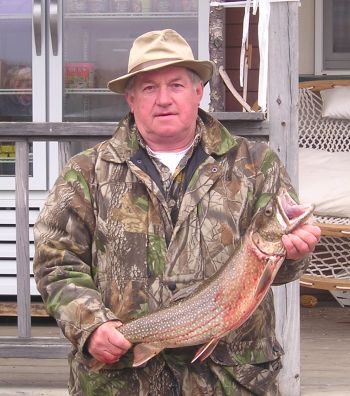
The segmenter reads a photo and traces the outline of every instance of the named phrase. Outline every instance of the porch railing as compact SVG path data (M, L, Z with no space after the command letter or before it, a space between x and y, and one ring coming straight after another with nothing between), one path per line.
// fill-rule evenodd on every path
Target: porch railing
M22 357L55 358L65 357L69 350L69 343L62 337L33 337L31 329L31 302L30 287L29 226L29 144L36 141L55 141L60 143L78 141L102 140L110 137L115 129L116 123L0 123L0 142L15 142L16 152L15 168L16 184L15 200L16 204L16 248L17 282L17 336L0 336L0 357ZM214 113L214 116L222 121L232 133L239 135L268 137L267 123L264 119L264 115L260 113Z

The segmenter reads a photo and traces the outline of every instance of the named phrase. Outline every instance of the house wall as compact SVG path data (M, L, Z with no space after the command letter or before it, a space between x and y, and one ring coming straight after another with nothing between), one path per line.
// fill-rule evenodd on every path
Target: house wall
M301 0L301 5L299 8L299 75L314 75L315 53L315 8L315 0Z
M225 69L237 91L242 95L243 90L240 86L240 58L242 34L244 13L244 8L226 8L226 50ZM253 45L251 67L248 73L248 84L247 101L251 106L255 103L257 99L259 67L260 57L259 59L258 36L258 16L251 15L250 20L249 39L249 43ZM242 107L228 90L226 89L225 99L226 103L225 107L226 111L242 111Z
M315 0L301 0L301 5L299 9L299 75L314 75L315 53ZM240 87L239 78L240 58L242 31L244 12L244 8L226 8L226 51L225 68L235 88L242 96L242 87ZM259 60L258 33L258 16L251 15L250 22L249 41L253 47L252 62L251 69L249 69L247 102L252 105L256 102L258 93ZM225 102L226 101L225 107L226 111L242 111L242 107L226 88Z

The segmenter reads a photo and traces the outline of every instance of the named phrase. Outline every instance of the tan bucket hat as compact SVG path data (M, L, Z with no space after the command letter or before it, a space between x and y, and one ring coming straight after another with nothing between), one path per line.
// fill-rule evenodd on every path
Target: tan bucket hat
M191 48L185 39L175 31L170 29L159 31L154 31L148 32L136 38L130 51L128 67L128 73L109 82L108 87L110 90L118 93L123 93L128 79L133 76L143 72L154 70L172 65L181 66L191 69L199 75L204 84L208 82L212 76L215 64L211 61L201 61L195 60Z

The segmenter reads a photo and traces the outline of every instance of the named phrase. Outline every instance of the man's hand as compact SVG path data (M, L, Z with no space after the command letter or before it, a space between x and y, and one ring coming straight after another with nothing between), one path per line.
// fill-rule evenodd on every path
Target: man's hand
M293 232L287 235L283 235L282 240L285 248L287 252L286 257L287 259L296 260L302 259L310 253L314 251L316 245L319 241L321 236L321 232L320 227L308 224L304 224L295 229Z
M90 354L97 360L104 363L111 364L117 362L128 350L132 345L117 329L122 323L118 321L110 321L101 325L92 333L87 342L87 347Z

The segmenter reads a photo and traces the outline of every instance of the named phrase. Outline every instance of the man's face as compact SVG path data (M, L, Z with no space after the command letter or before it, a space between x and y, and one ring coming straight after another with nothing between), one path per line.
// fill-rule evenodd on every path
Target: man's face
M200 82L193 82L187 68L170 66L159 70L141 73L136 76L132 88L126 94L126 99L135 118L136 124L141 134L150 148L156 151L178 151L185 148L191 144L194 136L198 109L203 93L203 84Z

